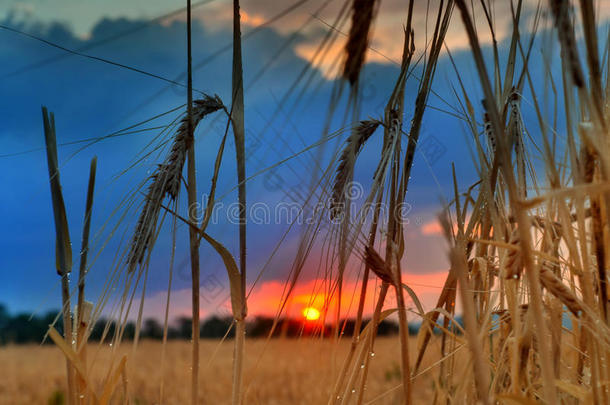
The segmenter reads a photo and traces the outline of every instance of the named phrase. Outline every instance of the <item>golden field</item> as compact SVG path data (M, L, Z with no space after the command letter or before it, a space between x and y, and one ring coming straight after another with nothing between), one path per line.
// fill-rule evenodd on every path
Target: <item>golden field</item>
M349 338L336 344L329 340L303 339L247 340L246 385L247 389L246 404L326 404L336 375L350 345ZM190 396L190 343L185 341L171 341L167 343L165 363L161 368L162 343L156 341L143 341L139 345L133 361L131 342L124 343L118 352L129 355L127 381L120 381L112 403L121 403L126 390L132 404L159 404L161 378L164 377L164 404L179 404L188 403ZM66 390L65 359L59 349L52 345L25 345L0 347L0 404L47 404L57 392ZM233 341L201 340L199 401L203 404L230 404ZM377 341L366 387L365 403L389 404L398 402L400 378L400 346L396 337L380 337ZM107 372L111 351L111 347L89 344L88 353L92 381L99 385ZM416 379L414 398L417 403L428 404L434 391L431 373L425 373ZM438 356L438 350L435 346L428 356ZM425 361L422 371L433 361ZM416 339L410 340L414 352Z

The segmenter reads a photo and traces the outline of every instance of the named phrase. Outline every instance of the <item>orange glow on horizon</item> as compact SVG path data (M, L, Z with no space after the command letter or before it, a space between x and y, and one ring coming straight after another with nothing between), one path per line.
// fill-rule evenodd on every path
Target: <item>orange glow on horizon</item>
M317 309L312 307L308 307L304 309L302 313L306 320L310 321L314 321L319 319L320 317L320 311Z
M256 316L274 317L278 315L278 308L283 307L283 312L278 316L291 318L313 323L317 321L308 321L304 313L305 308L313 308L320 313L318 321L322 321L323 311L331 315L327 322L333 322L339 303L337 297L330 293L325 285L329 280L319 279L313 279L302 282L295 286L287 303L284 303L285 289L285 282L278 280L261 281L253 290L248 299L248 315L250 319ZM442 291L448 272L443 271L418 274L404 272L403 277L403 282L413 289L417 295L425 311L435 308L438 297ZM340 304L342 318L352 318L356 316L357 306L359 298L360 282L348 278L344 284L344 292ZM170 319L181 316L191 316L191 288L186 288L172 291L172 300L175 304L169 315ZM202 301L201 312L201 317L205 318L214 315L231 317L231 304L230 299L220 296L213 301L211 297L208 303ZM167 298L166 291L161 291L147 298L143 317L154 317L164 313L166 306ZM381 286L377 280L369 279L369 287L364 306L364 317L370 317L374 309L378 292ZM386 300L385 309L396 308L394 294L389 294ZM414 304L407 298L407 304L408 308L414 308ZM458 302L458 311L460 306Z

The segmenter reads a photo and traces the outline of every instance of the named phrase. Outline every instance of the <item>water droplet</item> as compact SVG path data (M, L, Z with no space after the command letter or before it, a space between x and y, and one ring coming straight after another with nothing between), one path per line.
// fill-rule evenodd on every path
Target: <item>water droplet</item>
M353 393L351 394L353 394L357 393L356 392L355 388L354 390L353 388L351 392Z
M364 369L365 365L363 364L361 364L360 367L362 369Z
M370 354L371 357L374 357L375 355L374 351L373 353L372 351Z

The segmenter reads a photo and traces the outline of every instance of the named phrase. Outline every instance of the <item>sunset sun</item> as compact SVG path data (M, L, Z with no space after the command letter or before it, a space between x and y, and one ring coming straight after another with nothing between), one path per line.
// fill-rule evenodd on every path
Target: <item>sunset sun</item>
M320 315L320 311L317 309L312 307L308 307L303 310L303 315L307 321L314 321L319 319Z

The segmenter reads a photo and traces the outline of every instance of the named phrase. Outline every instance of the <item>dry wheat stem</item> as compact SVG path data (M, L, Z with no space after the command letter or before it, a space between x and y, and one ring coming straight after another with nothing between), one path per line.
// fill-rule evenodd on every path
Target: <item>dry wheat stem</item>
M178 130L184 139L179 143L174 143L177 149L173 148L170 157L174 175L169 182L169 193L175 201L178 192L185 154L188 154L187 180L187 191L188 213L189 219L194 220L197 214L194 210L197 200L196 169L195 163L194 132L197 122L193 104L192 89L192 47L191 16L191 0L187 0L187 103L186 132ZM191 272L191 301L192 321L191 374L191 405L199 403L199 342L200 334L199 329L200 307L200 275L199 252L199 240L194 230L189 227L189 240Z
M517 189L507 148L505 144L505 140L500 137L499 148L500 163L503 168L502 172L507 184L507 189L513 212L517 219L520 235L523 259L528 276L528 281L530 285L530 296L536 327L536 334L540 337L545 336L547 329L543 314L539 269L534 262L532 254L532 244L529 226L528 213L517 204L518 198ZM491 118L492 128L497 134L503 133L497 108L494 102L493 93L476 33L473 26L466 3L462 0L457 1L465 25L485 95L486 106ZM542 373L545 398L548 403L556 403L556 392L553 385L554 377L552 367L551 355L546 346L540 347Z
M72 326L70 296L69 281L68 277L72 266L72 254L66 212L60 183L54 115L48 113L46 107L42 106L42 110L47 159L56 234L56 269L61 278L63 325L64 331L64 338L72 348L73 335ZM75 374L71 361L66 359L68 391L68 403L71 405L76 403Z
M233 0L233 43L232 78L232 96L231 119L234 134L236 155L238 181L239 219L239 292L241 303L241 308L233 308L233 315L236 321L236 329L234 353L232 399L232 405L241 405L243 401L243 366L245 354L245 318L247 313L246 290L246 188L245 180L246 176L244 105L243 77L240 14L240 5L239 0ZM235 289L236 280L230 278L231 288Z

